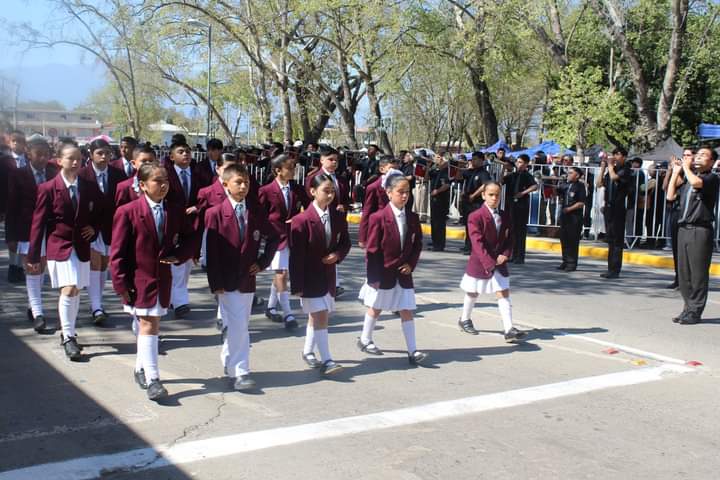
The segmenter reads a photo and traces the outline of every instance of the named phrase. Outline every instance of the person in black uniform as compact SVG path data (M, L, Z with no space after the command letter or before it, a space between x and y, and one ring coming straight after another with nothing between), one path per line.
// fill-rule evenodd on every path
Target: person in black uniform
M527 224L530 208L529 195L538 189L538 185L533 176L527 171L530 159L526 154L520 154L515 163L515 171L506 175L503 179L503 183L506 187L506 204L505 209L509 211L511 216L514 236L513 255L512 262L516 264L523 264L525 259L525 246L527 234Z
M672 201L668 201L667 210L669 234L674 264L674 281L665 288L670 289L678 289L679 285L678 280L678 262L677 258L678 246L677 242L678 238L678 222L680 215L680 206L679 197ZM682 166L682 162L674 156L671 161L663 183L663 187L666 197L669 190L670 180L672 177L672 169L674 164ZM685 148L683 151L682 159L692 161L694 157L694 151L690 148ZM682 180L685 177L681 169L678 178Z
M608 162L602 161L600 169L600 173L597 179L597 187L605 186L605 201L604 214L608 247L608 271L602 274L601 277L611 279L618 278L621 270L625 238L625 225L627 209L626 204L628 194L631 190L634 177L630 165L626 162L627 152L624 148L619 147L612 151L612 156Z
M473 152L471 159L471 166L463 172L462 212L462 221L465 226L465 243L462 250L465 255L469 255L471 251L470 239L468 231L467 220L468 216L483 205L482 193L484 189L485 184L492 180L490 175L485 168L485 155L481 152Z
M570 272L577 270L579 245L583 226L583 210L585 206L586 194L586 185L580 181L584 172L579 167L570 167L567 172L567 182L560 184L558 188L558 195L562 204L560 216L560 239L562 255L562 262L558 269Z
M679 199L680 215L678 221L678 281L684 304L683 312L672 320L680 324L694 324L699 323L707 301L709 274L713 248L715 209L720 183L720 178L711 171L713 164L713 152L711 146L701 146L692 160L683 156L682 165L674 164L667 194L668 201ZM685 182L680 177L680 170L685 174Z
M433 251L444 251L446 240L446 222L449 211L450 191L450 182L448 170L449 164L440 154L435 154L434 159L434 165L426 171L426 178L429 182L430 196L431 231L432 245Z
M412 211L414 204L414 197L413 193L416 185L414 156L411 152L403 150L400 153L399 157L401 161L400 164L400 169L410 185L410 192L407 204Z

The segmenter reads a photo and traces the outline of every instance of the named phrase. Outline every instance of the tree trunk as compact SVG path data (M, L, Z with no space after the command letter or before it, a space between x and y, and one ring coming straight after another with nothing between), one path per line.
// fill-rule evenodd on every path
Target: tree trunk
M290 98L287 79L278 82L283 114L283 139L286 144L292 144L293 140L293 134L292 115Z
M366 94L368 98L370 112L371 112L378 130L380 147L384 154L393 155L393 151L392 146L386 131L382 122L382 116L380 104L376 94L375 85L371 78L368 82L366 79Z
M657 121L657 128L659 137L663 139L669 137L671 133L671 124L672 108L676 91L676 81L678 76L683 47L683 43L686 32L689 0L672 0L671 4L672 22L672 31L668 55L668 59L663 82L662 91L658 102Z
M482 72L478 68L469 69L470 77L473 88L475 101L479 110L482 121L482 127L484 136L484 140L487 145L492 145L498 141L498 124L496 115L491 101L489 89L486 83L482 78Z
M465 140L471 150L475 150L475 145L473 140L467 128L463 128L463 134L465 138Z

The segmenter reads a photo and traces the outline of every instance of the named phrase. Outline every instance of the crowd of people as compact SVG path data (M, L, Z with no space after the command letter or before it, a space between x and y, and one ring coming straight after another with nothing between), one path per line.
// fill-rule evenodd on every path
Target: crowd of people
M358 295L366 309L356 348L369 355L383 355L373 338L376 322L382 311L394 312L400 319L410 365L426 363L429 355L416 347L414 312L416 308L413 275L424 246L417 187L422 184L428 193L432 250L444 251L452 183L462 181L461 210L466 233L464 249L470 255L459 286L465 298L458 326L465 333L478 335L470 316L479 294L496 296L506 342L521 342L526 334L513 326L508 263L524 264L527 229L533 214L530 197L541 188L553 189L540 215L561 227L562 262L558 268L569 273L577 268L579 245L587 218L588 198L595 190L586 170L565 159L558 165L536 163L524 154L513 160L500 151L493 160L476 151L469 162L458 162L449 155L402 151L398 157L383 154L374 144L365 152L340 151L325 145L228 148L218 139L208 140L205 155L197 157L182 135L175 136L170 148L157 148L125 136L116 148L101 137L82 147L69 140L51 146L43 136L9 132L0 148L0 213L4 218L9 258L8 281L27 285L28 317L37 333L47 329L42 299L45 275L59 292L58 309L60 340L66 356L75 362L83 357L76 331L82 289L87 291L93 323L100 326L109 318L103 306L108 276L138 339L134 379L152 401L168 396L159 376L158 351L161 320L171 309L176 319L188 316L193 306L187 286L195 264L200 264L218 306L217 319L223 338L221 362L236 391L256 388L250 372L249 321L253 307L260 304L254 293L262 271L270 271L270 292L264 315L292 331L300 326L289 296L298 296L307 319L301 360L327 376L343 370L330 353L328 326L337 298L344 293L338 267L351 249L347 215L358 203L362 210L357 240L366 260L365 282ZM707 299L708 273L713 248L718 179L711 171L717 153L705 146L670 161L670 174L664 176L663 199L675 213L671 236L677 260L676 277L684 300L684 310L674 321L683 324L699 323ZM623 148L617 148L601 165L593 183L604 192L604 223L609 252L606 278L616 278L621 271L628 206L639 193L633 189L634 172ZM542 178L557 180L540 185Z

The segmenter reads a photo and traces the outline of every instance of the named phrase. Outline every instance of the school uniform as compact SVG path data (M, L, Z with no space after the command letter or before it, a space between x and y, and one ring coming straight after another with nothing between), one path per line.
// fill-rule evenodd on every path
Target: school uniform
M365 243L367 239L371 215L385 208L389 201L387 194L382 184L385 177L384 175L368 185L365 191L365 195L363 204L361 220L359 226L358 239L360 243Z
M291 223L289 268L292 294L301 294L301 302L304 313L312 313L325 310L334 311L334 298L336 291L335 276L336 264L326 265L320 259L334 252L338 257L337 265L345 258L351 247L346 218L344 214L330 207L324 212L313 202L304 212L294 217Z
M216 162L212 160L208 156L206 158L196 164L194 171L202 183L206 185L211 185L218 177L216 167Z
M684 302L683 312L678 323L689 324L700 322L707 300L709 277L709 269L711 264L714 239L714 232L715 210L720 183L720 177L711 172L697 174L703 182L701 189L695 189L687 181L679 188L678 196L680 207L680 216L678 220L678 283Z
M116 208L131 202L139 198L142 193L139 185L139 181L137 177L137 171L131 177L124 180L117 185L114 202Z
M227 195L222 203L211 208L206 212L205 221L207 232L207 276L209 285L212 292L223 290L218 297L224 323L227 328L220 360L232 377L241 377L249 373L249 353L250 343L248 325L256 284L256 276L248 273L253 264L257 264L261 270L267 268L279 244L279 236L266 217L261 211L250 209L245 201L237 203ZM263 238L266 243L262 255L258 255Z
M165 201L186 209L198 205L198 193L202 188L207 186L202 177L194 173L194 169L190 168L182 169L171 162L166 167L168 174L169 190ZM173 283L171 303L175 309L187 306L189 302L189 294L187 286L192 268L192 258L179 265L172 265ZM196 213L193 217L194 226L199 233L198 236L195 256L199 258L202 238L202 217Z
M422 249L422 233L418 215L405 209L399 211L393 204L389 204L371 216L366 246L367 272L367 287L363 299L365 306L380 310L391 311L416 310L415 294L412 274L404 275L397 269L406 262L414 271Z
M122 171L126 178L130 178L134 176L136 172L131 160L124 158L120 158L108 163L110 166L121 171Z
M506 212L497 210L493 212L486 203L483 207L473 212L468 219L468 227L471 243L471 254L466 267L465 273L459 286L465 292L487 294L509 289L509 270L506 262L499 266L496 265L497 257L501 254L509 258L512 253L513 240L510 217Z
M259 189L259 202L270 223L280 240L277 250L269 266L269 270L289 270L289 239L291 227L289 221L297 215L311 203L304 188L294 181L290 181L286 186L282 187L279 181L275 180Z
M105 215L102 224L100 234L91 246L92 249L104 256L108 256L112 239L112 219L116 208L115 200L118 184L128 179L121 170L109 165L102 171L98 170L92 162L78 172L78 176L90 182L96 182L103 195L104 203L104 211Z
M11 182L10 173L18 169L27 167L28 162L25 155L19 155L12 151L9 151L9 154L3 158L3 168L5 175L2 182L3 186L1 191L3 207L3 213L5 213L8 192L10 187L9 182ZM17 251L9 250L8 281L13 282L22 281L24 273L23 267L20 263L20 257Z
M343 205L345 209L345 213L349 211L351 202L350 197L350 191L348 183L346 179L338 175L337 172L330 174L321 168L308 174L305 180L305 189L309 198L312 198L311 191L312 180L318 175L323 173L332 177L335 187L336 195L328 208L332 208L332 210L336 210L338 205Z
M527 226L530 210L530 194L524 196L520 198L514 198L515 195L537 184L532 174L527 171L520 172L516 171L506 176L502 183L506 185L505 208L510 214L512 220L514 235L513 256L513 260L520 263L524 263L526 248Z
M68 286L75 286L80 289L88 285L89 275L90 245L99 235L103 220L105 202L102 194L96 182L77 177L73 183L68 182L61 173L51 180L38 186L37 198L32 220L27 258L28 263L39 263L42 255L42 240L46 238L46 252L49 274L53 288ZM95 229L95 236L88 241L82 238L81 231L86 225Z
M608 274L613 277L619 275L621 270L625 240L625 228L627 209L627 198L633 187L633 174L630 164L626 162L615 170L619 180L611 180L609 173L605 175L603 182L605 189L605 206L603 212L605 220L606 234L608 245Z
M430 197L430 215L432 244L435 251L444 251L446 243L446 222L449 211L450 195L449 189ZM446 163L444 166L440 167L433 165L429 174L429 190L432 191L451 184L448 171L449 167Z
M575 210L570 213L564 213L564 209L572 206L579 202L584 204L586 199L586 187L584 183L577 181L570 183L564 183L559 186L558 190L558 194L562 202L560 213L560 238L562 257L562 265L565 270L574 270L577 268L579 247L583 225L583 208Z

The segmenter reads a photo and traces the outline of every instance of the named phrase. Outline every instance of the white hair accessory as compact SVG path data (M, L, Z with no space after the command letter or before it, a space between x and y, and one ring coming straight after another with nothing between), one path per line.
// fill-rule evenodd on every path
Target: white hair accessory
M383 189L386 189L390 179L393 177L398 176L404 176L402 171L395 169L389 169L382 177L381 182Z

